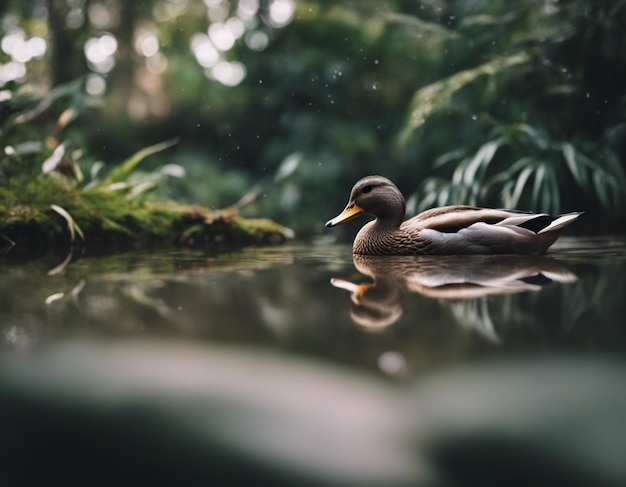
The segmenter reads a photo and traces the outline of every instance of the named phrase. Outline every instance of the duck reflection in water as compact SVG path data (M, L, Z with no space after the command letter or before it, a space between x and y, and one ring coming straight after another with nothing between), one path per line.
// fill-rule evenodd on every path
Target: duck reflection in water
M510 294L538 290L553 282L569 283L577 280L577 276L553 259L543 256L518 256L514 255L496 256L420 256L416 257L402 256L367 256L354 254L353 259L357 271L372 278L373 282L359 284L337 278L331 279L331 285L351 292L351 318L357 325L369 330L381 330L395 323L403 313L402 301L404 292L417 293L428 297L449 301L459 301L464 305L461 314L466 322L471 321L471 314L467 308L475 304L477 299L492 295ZM479 330L493 340L498 341L488 316L477 317Z

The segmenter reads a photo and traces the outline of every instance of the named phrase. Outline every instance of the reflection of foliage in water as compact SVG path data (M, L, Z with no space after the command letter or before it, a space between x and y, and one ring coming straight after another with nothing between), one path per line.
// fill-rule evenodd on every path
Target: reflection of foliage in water
M598 352L626 350L626 341L620 319L624 311L623 294L625 287L623 257L611 261L592 257L563 259L565 266L576 272L580 280L565 284L555 283L535 291L452 302L404 292L402 299L403 313L396 323L373 334L353 325L350 316L350 295L329 285L330 278L338 274L356 281L365 279L353 269L348 247L319 246L254 250L233 254L213 255L196 252L173 254L125 254L103 258L82 257L50 276L46 272L57 267L65 256L20 264L3 263L0 284L0 333L2 348L41 345L69 338L171 339L277 348L368 369L377 369L380 357L395 357L405 361L406 373L412 374L441 365L517 350L523 351L579 349ZM485 325L492 322L497 338Z
M623 297L626 291L626 263L622 257L615 259L598 259L595 265L577 264L575 260L564 262L582 278L573 283L563 286L549 286L542 292L507 296L491 301L489 307L490 316L496 325L496 329L501 335L513 338L513 344L519 338L525 336L540 348L552 348L557 342L562 348L602 351L610 350L623 351L625 335L623 327L615 326L615 320L625 312Z
M582 277L575 282L565 285L550 284L540 292L534 292L486 298L473 301L452 304L451 309L457 322L475 327L476 331L488 337L493 328L496 337L500 337L502 346L516 348L530 344L538 350L549 349L558 344L558 348L602 351L607 350L623 351L626 335L622 327L615 326L615 320L625 312L623 298L626 292L625 263L622 258L616 262L602 259L592 268L586 265L580 266L565 261L567 265Z

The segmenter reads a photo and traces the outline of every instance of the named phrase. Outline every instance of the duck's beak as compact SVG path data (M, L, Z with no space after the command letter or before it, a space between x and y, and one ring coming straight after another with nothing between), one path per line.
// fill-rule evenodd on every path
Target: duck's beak
M372 287L373 283L368 283L356 284L351 282L336 278L332 278L330 282L334 287L346 290L351 292L351 299L355 304L359 305L361 296L368 290Z
M363 210L352 201L351 201L343 211L343 212L334 218L328 221L325 225L327 227L331 227L336 226L342 224L363 213Z

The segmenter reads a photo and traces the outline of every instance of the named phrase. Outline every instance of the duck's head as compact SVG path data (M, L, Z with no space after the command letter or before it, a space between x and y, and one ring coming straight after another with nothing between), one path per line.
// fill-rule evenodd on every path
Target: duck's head
M375 215L380 223L399 226L404 217L406 207L404 197L393 182L381 176L367 176L358 181L352 188L348 204L342 213L327 222L325 226L330 227L342 224L363 213Z

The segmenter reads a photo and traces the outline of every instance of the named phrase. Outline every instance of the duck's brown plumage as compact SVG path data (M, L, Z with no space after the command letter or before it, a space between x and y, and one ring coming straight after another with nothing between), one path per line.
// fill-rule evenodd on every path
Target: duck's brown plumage
M355 238L353 248L354 254L376 255L451 254L543 254L558 238L560 231L580 216L580 212L556 216L498 209L489 209L463 205L447 206L428 210L403 222L406 207L405 200L398 188L389 180L381 176L368 176L358 181L352 189L348 205L342 213L326 223L327 227L339 225L363 213L375 215L376 219L364 225Z

